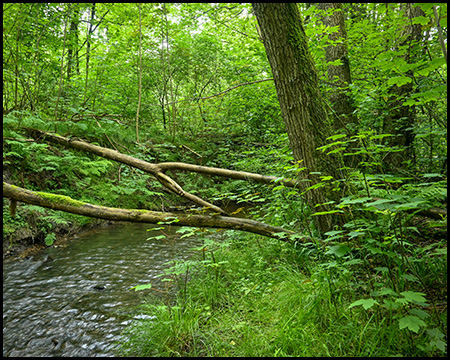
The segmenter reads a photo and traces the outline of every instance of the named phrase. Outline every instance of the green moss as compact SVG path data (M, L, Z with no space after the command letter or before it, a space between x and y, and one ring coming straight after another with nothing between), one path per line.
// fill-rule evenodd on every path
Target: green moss
M59 195L52 194L43 192L37 192L37 195L42 196L40 197L45 198L53 202L64 204L72 206L80 207L85 205L85 203L80 201L75 200L67 196Z

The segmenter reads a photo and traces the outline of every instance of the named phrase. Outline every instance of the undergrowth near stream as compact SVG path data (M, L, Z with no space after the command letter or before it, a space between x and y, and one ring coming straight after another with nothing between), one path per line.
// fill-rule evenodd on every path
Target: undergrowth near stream
M271 239L236 231L178 228L179 238L202 237L205 245L197 248L198 255L186 261L167 263L164 290L140 283L129 291L143 291L148 301L135 311L146 316L133 318L127 332L130 341L120 346L120 356L447 356L447 54L445 42L447 31L447 3L334 3L273 6L269 11L247 3L4 3L3 154L3 188L19 187L56 198L113 208L210 215L215 206L239 205L229 213L288 230ZM24 258L37 248L61 246L60 241L99 224L100 220L40 207L17 193L3 199L3 258ZM174 181L170 188L159 172L147 173L112 155L104 158L72 146L77 139L153 164L171 162L249 172L277 178L270 184L168 169L166 176ZM151 232L149 236L168 242L165 233ZM297 180L296 187L286 187L281 179ZM187 192L207 202L191 202L195 197L179 197ZM270 44L281 44L288 37L282 52ZM53 141L56 134L68 139L60 143ZM124 250L123 257L134 258Z
M427 251L411 251L410 255L415 255L416 276L410 275L398 268L402 259L392 259L396 265L392 279L382 263L375 264L373 259L367 259L367 265L361 266L357 254L340 254L309 244L297 247L274 240L242 235L230 231L224 239L215 241L208 240L199 259L175 265L165 273L167 279L178 283L179 293L175 301L151 299L139 310L153 318L140 321L129 331L130 340L122 349L122 354L130 356L386 356L443 355L445 348L446 316L441 305L436 303L443 294L425 294L431 287L442 290L445 285L446 264L437 244L430 244ZM418 276L427 288L422 288ZM400 288L391 286L393 280Z
M315 231L313 217L302 203L302 195L296 190L274 185L269 192L239 189L239 195L233 195L233 183L223 186L222 192L238 203L263 203L251 210L250 218L258 218L265 222L299 230L288 242L230 231L210 234L203 229L204 245L196 249L200 254L191 260L172 263L162 276L176 291L176 297L152 296L160 291L151 288L151 284L134 288L149 292L148 301L136 311L149 315L128 329L129 341L122 346L120 354L130 356L422 356L444 356L446 352L447 323L446 282L447 267L446 220L428 220L415 216L422 209L437 206L446 199L446 185L444 181L427 182L428 178L437 174L424 174L414 183L408 179L380 174L371 168L375 161L362 163L364 172L355 171L345 180L352 194L341 199L331 211L341 217L341 222L321 239ZM252 166L267 165L262 159L270 150L258 149L252 153ZM180 228L180 237L198 235L198 230ZM296 174L299 165L284 166L283 172ZM360 137L370 139L371 133L360 133ZM368 155L376 160L376 150ZM289 163L289 158L277 163ZM322 186L328 186L326 177Z

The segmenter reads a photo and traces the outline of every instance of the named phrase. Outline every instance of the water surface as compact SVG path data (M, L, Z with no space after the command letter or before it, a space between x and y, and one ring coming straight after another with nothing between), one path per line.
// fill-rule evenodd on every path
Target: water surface
M176 226L171 229L169 238L145 240L151 236L160 235L160 231L146 231L155 225L132 223L106 227L69 241L66 247L45 249L30 258L19 261L8 261L3 263L3 356L113 356L118 342L123 339L121 333L125 326L133 320L126 313L132 313L133 308L141 303L147 291L137 292L129 289L133 286L151 283L154 288L164 290L164 283L158 275L169 266L167 262L174 259L186 259L192 255L192 248L203 244L200 238L190 238L180 239L180 235L175 235Z

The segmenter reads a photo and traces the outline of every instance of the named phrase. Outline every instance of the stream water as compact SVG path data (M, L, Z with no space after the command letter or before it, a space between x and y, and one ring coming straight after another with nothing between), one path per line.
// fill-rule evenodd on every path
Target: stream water
M62 356L113 356L118 343L123 339L122 331L133 319L126 313L131 313L134 307L141 303L145 292L150 290L136 292L130 288L139 284L151 283L154 288L164 289L164 284L158 275L163 273L163 269L169 267L168 261L176 259L185 259L193 255L191 248L201 245L203 240L196 238L181 239L175 232L176 227L172 227L169 239L145 239L160 234L155 231L146 231L154 225L130 223L106 227L89 234L70 240L65 247L45 249L31 257L20 261L6 261L3 265L3 356L43 356L47 357Z

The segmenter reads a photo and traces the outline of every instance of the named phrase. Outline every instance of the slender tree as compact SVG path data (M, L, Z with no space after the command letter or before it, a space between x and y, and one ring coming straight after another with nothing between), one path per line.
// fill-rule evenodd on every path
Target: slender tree
M173 80L170 59L169 34L169 26L167 14L166 4L163 2L163 10L165 22L165 37L167 56L166 65L167 63L168 76L167 80L169 84L169 87L171 103L170 107L171 109L172 133L172 136L175 137L176 129L176 110L174 98L173 85ZM166 92L166 99L168 102L168 97ZM169 109L169 105L167 102L167 106ZM169 114L169 120L170 118L170 112Z
M88 97L87 99L88 80L89 76L90 54L90 48L91 42L90 44L91 35L94 30L93 29L93 22L95 18L95 7L96 3L92 3L91 12L91 18L88 25L87 30L86 54L86 62L85 83L85 91L84 95L83 106L86 104Z
M351 123L356 125L357 121L356 117L353 113L355 109L351 101L351 97L349 91L349 86L352 82L348 52L347 39L347 34L345 26L345 20L342 3L318 3L318 8L325 12L331 11L331 13L323 16L322 20L324 24L329 27L337 27L337 31L329 34L329 45L325 48L326 60L327 63L335 62L341 60L339 65L332 64L327 66L328 79L333 85L329 97L330 102L337 120L335 123L335 128L341 128Z
M79 14L79 10L77 6L74 9L72 18L70 23L70 27L68 35L69 40L67 46L68 44L67 57L67 80L69 81L71 77L73 68L75 64L76 73L79 74L78 48L78 34Z
M414 151L413 147L414 135L413 128L415 121L415 110L414 106L403 105L403 102L412 94L414 89L413 84L414 83L412 71L406 71L405 76L411 78L408 82L400 86L393 85L390 90L390 99L388 116L384 119L383 132L395 135L388 140L389 146L404 149L404 152L393 152L388 154L385 158L385 166L388 170L398 172L403 166L404 160L414 159ZM401 36L401 41L398 47L407 47L407 51L404 53L403 58L407 64L411 64L415 63L422 52L420 44L423 37L422 28L420 24L413 24L412 18L425 15L419 7L414 7L412 3L403 4L405 16L407 20L403 29L403 33Z
M65 16L64 25L63 46L62 51L60 71L60 77L59 81L58 92L56 101L54 118L55 132L57 132L58 111L58 107L62 89L63 76L64 66L64 60L66 44L67 28L67 22L70 15L71 4L68 4L67 15Z
M139 2L138 6L139 10L139 73L138 78L139 76L138 93L138 102L136 116L136 142L139 143L139 120L141 103L142 89L142 26L141 9L141 5Z

